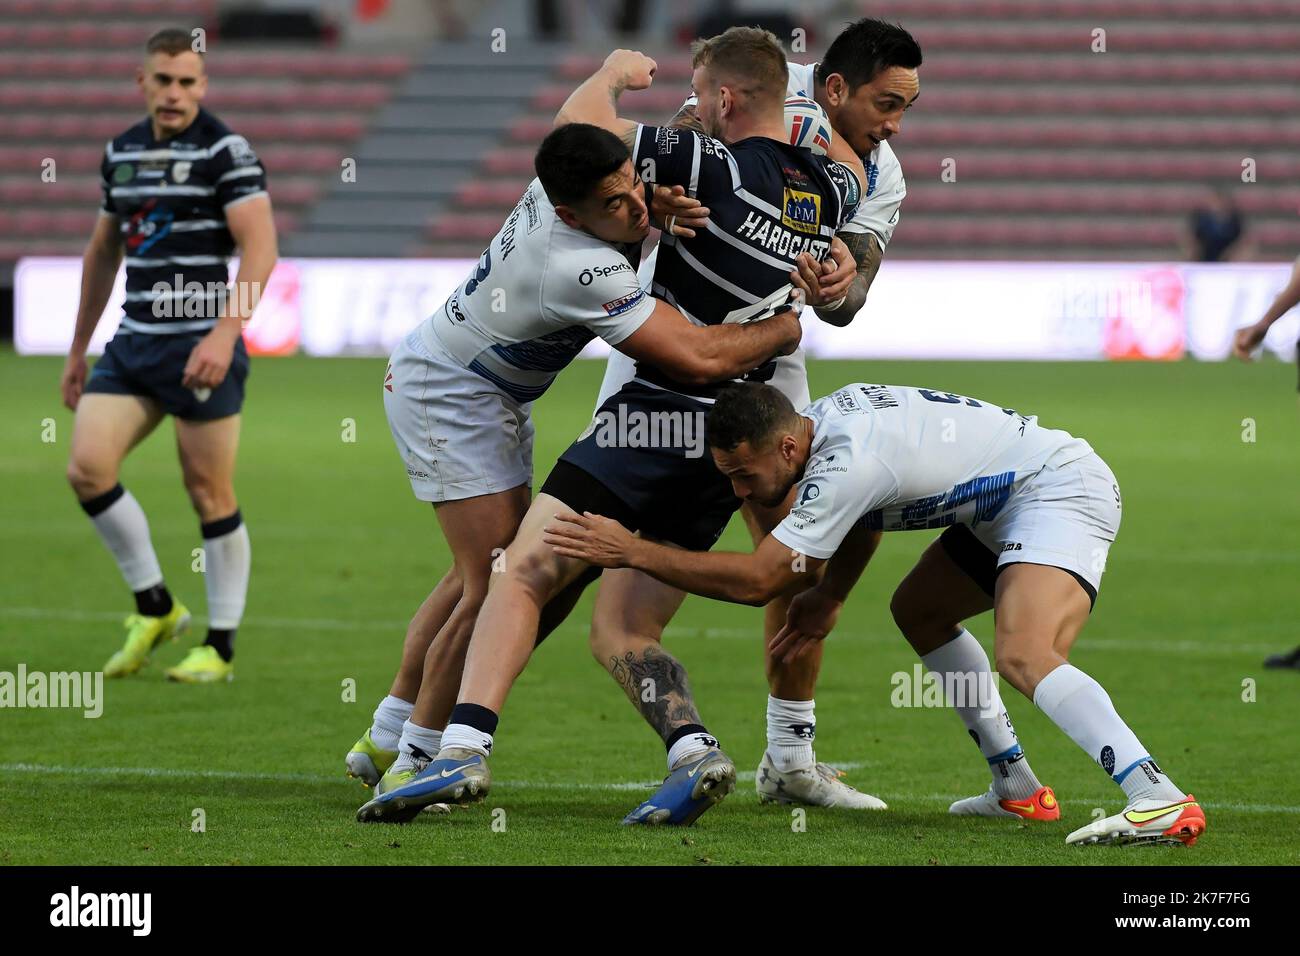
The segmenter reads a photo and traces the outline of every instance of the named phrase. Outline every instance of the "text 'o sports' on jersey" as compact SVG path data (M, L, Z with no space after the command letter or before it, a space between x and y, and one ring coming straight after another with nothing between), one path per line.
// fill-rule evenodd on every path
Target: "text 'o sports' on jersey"
M804 149L767 137L750 137L728 145L686 129L638 125L633 153L634 163L641 178L656 185L680 186L710 209L709 223L692 238L661 235L651 291L698 324L707 325L762 319L790 300L792 288L789 278L796 258L804 251L824 261L836 232L853 214L860 197L860 180L849 168ZM638 364L637 378L689 395L715 395L717 387L694 388L677 383L657 369Z
M431 348L442 351L519 402L531 402L543 394L557 375L597 335L614 347L629 337L650 317L655 303L638 285L636 270L640 245L616 246L565 224L557 215L539 180L534 178L468 278L420 328Z
M829 558L859 520L870 529L888 531L940 528L959 523L974 527L996 517L1019 486L1049 465L1060 466L1093 453L1090 444L1068 433L1039 426L1036 417L949 392L904 386L853 383L815 402L800 413L813 421L814 435L804 475L797 485L792 511L772 533L790 549L817 558Z
M225 210L267 192L266 173L248 141L202 108L192 124L174 138L155 140L149 119L143 120L107 144L101 165L103 212L117 217L125 251L127 277L122 328L128 332L161 334L198 332L213 328L228 290L229 259L236 245L226 223Z

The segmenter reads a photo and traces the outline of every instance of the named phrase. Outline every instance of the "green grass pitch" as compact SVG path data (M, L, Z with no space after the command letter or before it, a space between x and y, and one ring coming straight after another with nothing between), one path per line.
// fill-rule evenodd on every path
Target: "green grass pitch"
M1271 864L1300 862L1300 674L1263 670L1263 657L1299 643L1300 437L1292 369L1272 361L1261 366L1178 364L813 363L814 396L854 380L897 382L955 391L1017 408L1088 439L1119 475L1125 514L1095 615L1079 641L1072 661L1097 677L1164 768L1205 803L1210 828L1196 848L1066 848L1063 837L1100 807L1116 813L1122 793L1016 691L1003 689L1034 769L1061 797L1065 819L1051 826L947 817L949 801L985 789L988 771L952 713L890 706L891 675L915 663L888 616L888 596L933 533L889 534L831 638L818 693L818 757L848 768L848 780L891 804L883 814L809 810L801 833L789 808L760 806L748 781L690 830L621 829L617 822L664 773L663 749L584 646L590 596L532 661L504 711L493 766L496 785L485 806L400 827L356 824L352 815L368 792L343 776L343 757L388 686L407 619L448 563L431 509L413 500L384 419L380 390L383 360L255 360L249 384L237 487L253 541L254 569L233 684L213 687L169 685L161 674L184 650L167 645L137 678L107 683L103 716L91 721L75 710L0 709L0 861L7 864L558 863L647 864ZM130 597L63 479L72 416L58 404L59 360L22 358L0 353L0 635L0 670L97 670L119 643ZM702 715L742 771L755 768L763 750L765 694L760 611L689 598L665 643L688 666ZM203 582L190 569L199 531L181 486L168 422L126 464L122 478L146 508L169 585L203 620ZM536 407L539 476L587 422L603 366L578 362ZM720 546L749 549L737 519ZM991 646L991 618L968 623ZM206 832L192 833L193 811L203 809ZM344 419L355 420L355 442L343 441ZM345 680L356 680L356 702L344 701Z

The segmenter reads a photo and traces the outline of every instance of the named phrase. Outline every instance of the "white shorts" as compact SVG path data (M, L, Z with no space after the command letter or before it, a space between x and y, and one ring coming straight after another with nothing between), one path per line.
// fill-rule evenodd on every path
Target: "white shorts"
M465 499L532 484L534 427L530 415L531 403L520 404L428 342L417 327L400 342L390 357L383 393L386 414L398 451L404 461L414 494L419 500L434 502Z
M949 555L991 593L998 569L1014 563L1030 563L1058 567L1074 575L1095 600L1109 551L1119 529L1121 514L1120 490L1113 472L1094 451L1083 456L1054 467L1050 464L1015 490L1005 508L992 520L967 529L990 553L976 559L972 564L985 563L986 570L980 575L978 567L969 567L955 553L951 543L962 536L957 525L944 534Z

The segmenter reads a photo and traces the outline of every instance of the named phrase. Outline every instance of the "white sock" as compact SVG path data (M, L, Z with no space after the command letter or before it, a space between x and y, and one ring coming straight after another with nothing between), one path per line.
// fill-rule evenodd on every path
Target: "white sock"
M375 746L385 750L395 751L399 749L399 742L404 729L404 723L410 718L414 704L389 694L382 700L373 713L373 722L370 731L370 737Z
M1162 799L1175 800L1185 795L1157 767L1148 752L1117 713L1109 696L1099 683L1073 665L1065 664L1056 668L1040 681L1034 693L1034 702L1051 720L1100 765L1125 792L1131 802L1137 799Z
M689 758L702 755L709 750L718 746L717 740L705 731L686 733L674 742L667 752L667 762L670 771Z
M232 516L202 525L205 560L205 582L210 629L234 630L239 626L245 606L251 563L251 548L246 526L243 521L238 510Z
M417 759L434 758L440 749L444 732L436 729L426 728L415 724L408 718L403 722L397 749L399 755L392 768L395 771L415 769Z
M442 734L441 741L442 748L456 747L470 750L479 753L485 757L489 755L493 744L493 735L477 729L466 724L450 723Z
M92 523L116 561L128 587L134 592L142 591L162 583L163 577L151 540L147 518L138 502L130 492L123 489L121 495L111 504L91 517Z
M963 627L955 638L920 658L926 667L941 678L949 704L956 711L990 767L993 789L1001 799L1021 799L1032 797L1042 785L1033 772L1020 746L1010 718L1002 702L996 679L984 649L968 630Z
M814 743L816 730L814 708L815 701L782 700L769 695L767 705L767 752L776 768L782 772L789 772L797 768L808 767L815 763Z

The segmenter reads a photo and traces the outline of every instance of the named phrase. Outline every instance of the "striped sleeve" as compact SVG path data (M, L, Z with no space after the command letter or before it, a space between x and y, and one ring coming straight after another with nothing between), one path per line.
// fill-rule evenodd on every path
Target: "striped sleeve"
M218 203L224 208L247 199L267 193L266 175L263 166L247 140L241 136L232 134L224 137L211 147L209 173Z

